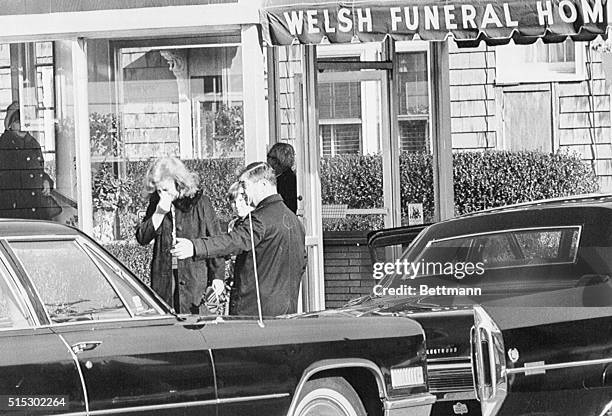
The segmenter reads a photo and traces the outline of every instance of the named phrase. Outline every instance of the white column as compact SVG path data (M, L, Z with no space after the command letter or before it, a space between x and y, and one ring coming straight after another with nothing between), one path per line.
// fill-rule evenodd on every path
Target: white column
M259 33L256 25L244 25L241 32L241 48L243 72L243 101L245 148L245 164L257 161L265 161L266 157L268 141L268 121L264 73L265 67L263 49L259 41Z
M432 123L433 154L434 192L435 210L434 221L440 221L454 217L453 159L452 152L450 97L449 48L448 50L448 40L441 42L432 42L430 58L432 71L432 94L431 101L433 118Z
M72 41L72 54L74 85L73 89L75 146L76 160L78 216L79 228L90 235L93 230L92 188L91 173L90 142L88 99L88 89L86 41L82 39Z

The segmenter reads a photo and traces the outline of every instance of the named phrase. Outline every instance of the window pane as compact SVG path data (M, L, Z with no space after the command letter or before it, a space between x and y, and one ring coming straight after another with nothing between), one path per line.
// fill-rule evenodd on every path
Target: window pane
M399 63L399 75L398 79L400 92L399 103L399 115L416 115L429 114L429 96L427 58L427 52L404 53L395 54Z
M158 313L149 301L127 281L125 276L118 266L113 264L111 259L104 258L87 246L87 251L98 261L101 268L102 268L108 279L110 279L119 292L131 311L136 316L144 316L157 315Z
M16 299L15 291L9 285L6 279L8 279L8 275L2 264L0 264L0 329L7 328L20 328L28 326L28 318L25 311L20 307Z
M8 116L13 125L12 130L6 129L0 138L0 217L52 220L77 226L78 181L75 161L74 84L73 57L72 48L74 43L70 41L54 41L56 42L17 43L0 45L0 117L5 122Z
M197 38L163 38L115 40L99 39L88 41L88 83L93 181L94 237L99 241L124 240L132 239L134 227L139 221L139 213L145 210L148 202L142 195L141 187L150 158L165 156L177 156L200 177L204 192L213 202L216 213L223 223L232 219L231 209L224 194L244 164L243 64L239 33L219 36Z
M53 322L58 323L71 321L126 318L131 317L120 299L93 261L87 255L74 241L30 241L26 242L11 242L10 244L39 293L50 317Z
M400 140L400 151L419 152L429 152L429 125L428 120L399 120Z
M349 154L360 154L361 130L361 125L333 125L334 137L333 141L334 145L334 151L336 155Z

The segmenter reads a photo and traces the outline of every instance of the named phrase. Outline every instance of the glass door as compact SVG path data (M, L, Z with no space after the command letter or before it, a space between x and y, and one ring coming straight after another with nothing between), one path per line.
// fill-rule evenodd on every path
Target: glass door
M319 135L321 174L321 187L323 231L361 231L374 230L395 225L392 218L391 167L390 115L387 82L387 72L382 70L323 72L318 76Z

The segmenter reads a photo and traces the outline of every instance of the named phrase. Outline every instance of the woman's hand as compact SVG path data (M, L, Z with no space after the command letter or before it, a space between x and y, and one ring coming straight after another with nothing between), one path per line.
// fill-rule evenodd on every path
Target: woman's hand
M160 199L157 205L157 209L156 209L158 213L166 214L167 213L171 210L171 205L173 201L172 197L169 193L164 191L160 191L159 194Z

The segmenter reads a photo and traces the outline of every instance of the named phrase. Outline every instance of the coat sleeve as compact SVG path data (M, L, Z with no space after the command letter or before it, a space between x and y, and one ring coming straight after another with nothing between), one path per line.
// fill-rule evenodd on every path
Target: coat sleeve
M136 239L140 245L146 245L150 243L157 235L161 234L162 228L161 224L157 230L155 229L152 221L152 217L156 210L159 197L155 193L150 196L149 203L145 216L142 222L137 226L136 233Z
M206 220L206 236L213 236L222 234L222 233L219 221L215 211L209 198L205 196L201 197L204 213L204 217ZM208 263L208 279L216 279L225 280L225 259L221 257L216 257L214 258L209 258Z
M251 251L251 242L250 225L252 220L253 228L253 235L254 245L256 246L263 240L265 233L265 224L255 215L250 215L230 232L225 234L191 240L194 246L194 258L208 258L229 255L237 255L241 253Z

